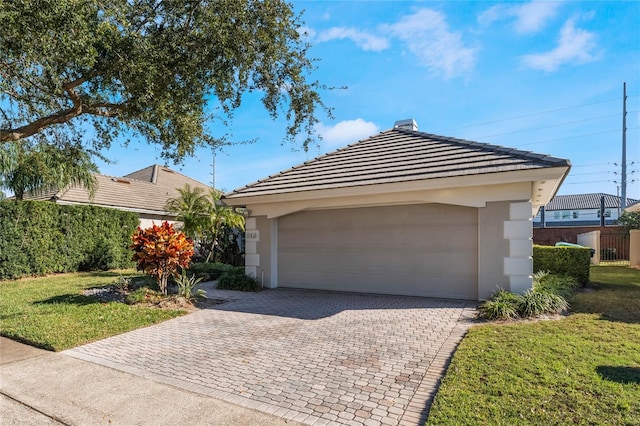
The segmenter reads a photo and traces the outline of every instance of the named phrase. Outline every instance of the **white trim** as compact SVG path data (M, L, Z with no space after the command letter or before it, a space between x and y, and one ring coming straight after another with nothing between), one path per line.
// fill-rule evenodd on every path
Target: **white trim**
M271 266L270 288L278 288L278 218L271 219L271 263L270 268Z
M242 206L276 202L311 200L344 196L391 194L401 192L420 190L455 189L455 188L526 182L536 182L536 186L545 186L538 188L539 192L546 194L549 199L543 205L549 202L554 193L553 189L557 188L558 184L568 171L570 167L563 166L537 169L501 172L444 178L411 180L411 181L351 186L313 190L303 190L291 192L262 195L258 194L254 195L228 194L222 199L226 205ZM530 185L529 192L533 189Z

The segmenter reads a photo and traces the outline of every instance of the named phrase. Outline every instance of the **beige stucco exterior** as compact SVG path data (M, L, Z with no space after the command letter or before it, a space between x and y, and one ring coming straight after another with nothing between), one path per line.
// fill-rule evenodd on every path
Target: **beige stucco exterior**
M488 299L498 288L521 293L532 286L532 219L538 209L553 197L569 167L564 166L466 176L452 176L446 178L331 188L306 191L244 195L240 193L225 199L227 204L246 207L248 212L247 229L246 272L256 277L269 289L279 286L481 300Z
M280 203L247 205L253 216L256 211L265 214L249 217L247 221L247 256L246 271L260 280L266 288L283 287L313 288L333 290L484 300L499 288L522 292L531 286L532 262L532 221L531 184L518 183L494 188L474 188L478 191L496 189L491 193L494 199L501 194L509 196L509 200L487 202L481 207L436 203L393 203L393 197L371 197L367 199L343 198L322 202L339 208L296 209L296 201L284 206ZM397 194L395 199L430 195L422 191L417 194ZM278 214L286 210L292 213Z

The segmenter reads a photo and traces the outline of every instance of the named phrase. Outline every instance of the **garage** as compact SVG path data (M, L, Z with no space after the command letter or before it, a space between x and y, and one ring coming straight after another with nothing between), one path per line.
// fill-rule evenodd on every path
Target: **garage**
M437 204L304 211L279 218L278 232L278 270L279 286L284 287L451 298L477 300L477 209Z
M245 272L257 278L266 289L279 287L474 300L484 300L499 288L522 293L532 286L532 218L555 194L571 167L568 160L505 147L420 132L414 120L401 120L392 128L223 195L224 204L246 208Z

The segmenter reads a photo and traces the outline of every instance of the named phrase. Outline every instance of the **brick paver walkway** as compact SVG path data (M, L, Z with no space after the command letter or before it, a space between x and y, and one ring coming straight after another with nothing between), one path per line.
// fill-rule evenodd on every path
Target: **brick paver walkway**
M451 355L471 321L475 305L468 302L396 296L364 295L277 289L253 294L217 291L208 297L232 298L226 303L185 316L69 350L64 354L90 361L310 425L346 424L351 425L416 425L424 422L438 383Z

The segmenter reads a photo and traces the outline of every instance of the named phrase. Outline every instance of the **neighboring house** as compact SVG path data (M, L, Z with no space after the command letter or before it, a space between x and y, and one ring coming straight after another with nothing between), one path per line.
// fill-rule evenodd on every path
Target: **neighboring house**
M247 207L245 271L261 280L266 288L285 287L479 300L488 298L498 287L522 293L531 286L532 264L532 216L554 196L570 168L569 160L502 147L419 132L414 120L402 120L391 129L226 194L223 198L226 205Z
M629 205L629 203L625 209L626 212L640 212L640 201L636 201L635 203Z
M543 227L542 221L544 217L544 227L592 226L601 226L601 217L604 216L604 225L615 225L617 220L620 215L621 205L621 197L602 193L591 193L589 194L563 195L556 196L538 212L534 219L534 227ZM627 205L635 204L638 200L627 198Z
M175 215L166 211L165 206L168 200L179 196L178 190L188 184L192 187L201 187L207 194L211 187L168 168L155 164L122 177L115 177L98 174L95 175L98 183L93 199L90 199L88 191L84 187L78 186L70 186L62 190L35 196L25 195L25 199L51 200L59 204L84 205L93 205L139 213L141 227L145 228L150 226L154 223L158 224L163 221L175 222Z

